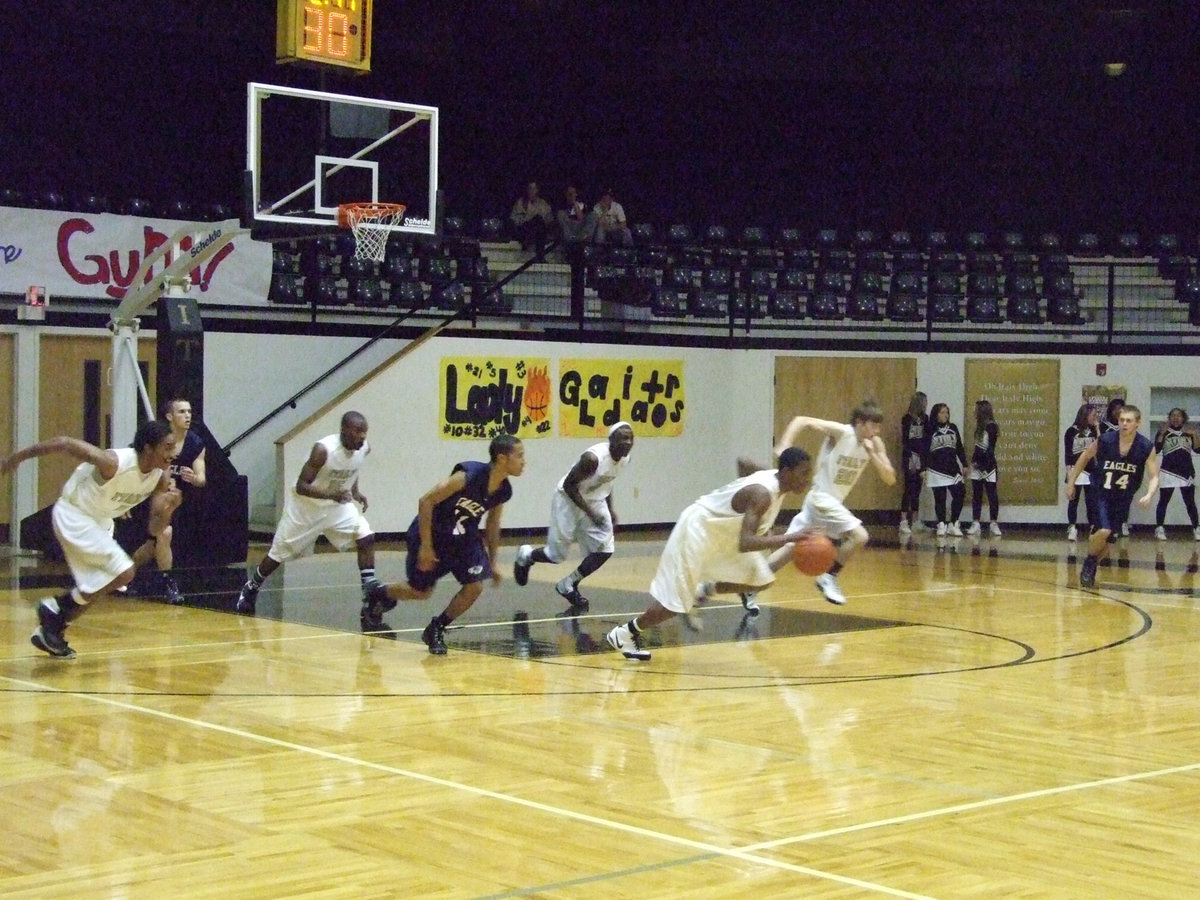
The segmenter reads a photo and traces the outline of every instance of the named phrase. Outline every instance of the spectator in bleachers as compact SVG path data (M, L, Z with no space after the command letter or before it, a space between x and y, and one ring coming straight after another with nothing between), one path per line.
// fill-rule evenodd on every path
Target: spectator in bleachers
M583 202L579 200L577 188L569 183L564 192L564 203L557 213L557 220L564 244L575 244L592 239L596 223L595 216L588 212Z
M610 188L605 188L593 210L596 224L595 231L595 239L597 243L618 243L625 246L633 246L632 233L628 227L625 213L621 204L614 199L614 191Z
M537 181L530 181L527 185L525 194L514 203L510 216L515 234L520 241L523 250L532 250L540 256L554 220L549 203L540 196L540 189Z

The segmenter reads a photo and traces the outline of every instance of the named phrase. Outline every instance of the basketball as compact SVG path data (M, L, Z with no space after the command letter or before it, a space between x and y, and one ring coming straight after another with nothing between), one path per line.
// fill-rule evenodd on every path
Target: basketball
M837 549L829 538L821 534L810 534L802 537L793 543L793 561L798 570L806 575L817 576L826 573L836 560Z

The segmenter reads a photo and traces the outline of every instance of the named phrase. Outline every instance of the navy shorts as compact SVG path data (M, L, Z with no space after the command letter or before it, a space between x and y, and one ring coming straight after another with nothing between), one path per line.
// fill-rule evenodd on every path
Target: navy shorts
M1131 492L1118 492L1100 489L1098 495L1095 510L1095 520L1093 524L1093 530L1107 530L1111 532L1118 532L1123 524L1127 522L1133 497Z
M418 568L420 541L419 535L410 530L407 541L406 574L409 585L418 590L430 590L443 575L452 574L460 584L479 582L492 577L492 569L489 557L483 542L477 534L462 540L450 540L434 546L439 560L432 571L423 571Z

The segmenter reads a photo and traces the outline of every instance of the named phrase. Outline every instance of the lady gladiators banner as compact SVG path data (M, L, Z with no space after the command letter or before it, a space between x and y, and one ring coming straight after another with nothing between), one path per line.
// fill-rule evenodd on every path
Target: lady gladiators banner
M500 434L512 434L524 439L552 434L553 428L549 358L471 357L447 357L442 359L440 385L441 433L444 438L489 439Z
M600 437L606 435L613 424L623 420L632 424L635 434L640 437L677 436L683 433L685 417L683 360L633 360L565 359L560 361L560 372L558 397L561 407L559 435L569 437Z
M526 438L554 435L556 416L560 437L601 437L618 421L630 421L637 436L675 436L683 433L685 404L682 360L560 360L557 392L553 390L549 359L517 357L444 357L440 366L441 433L444 438L479 439L506 433Z

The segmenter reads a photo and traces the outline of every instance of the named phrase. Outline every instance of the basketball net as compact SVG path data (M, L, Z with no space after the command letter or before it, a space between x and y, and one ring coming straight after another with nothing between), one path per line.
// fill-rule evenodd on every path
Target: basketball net
M392 226L402 224L406 207L402 204L365 202L342 204L338 206L338 222L341 227L351 229L355 239L355 258L372 260L379 262L384 260L386 243Z

